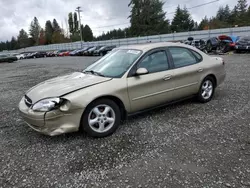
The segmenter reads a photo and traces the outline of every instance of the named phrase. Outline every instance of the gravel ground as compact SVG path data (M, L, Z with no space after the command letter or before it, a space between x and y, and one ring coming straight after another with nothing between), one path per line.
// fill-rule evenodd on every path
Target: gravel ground
M0 116L1 120L0 127L0 187L4 188L11 187L61 187L65 188L92 187L170 187L177 188L188 187L221 188L226 187L245 188L250 187L250 78L250 55L229 55L224 57L226 61L227 77L225 83L217 89L214 99L209 104L202 104L189 100L163 108L129 118L112 136L102 139L94 139L80 133L76 133L54 137L44 136L32 130L23 122L18 113L17 105L26 90L44 80L76 70L80 70L93 62L95 58L91 57L78 58L52 58L24 60L11 64L0 64Z

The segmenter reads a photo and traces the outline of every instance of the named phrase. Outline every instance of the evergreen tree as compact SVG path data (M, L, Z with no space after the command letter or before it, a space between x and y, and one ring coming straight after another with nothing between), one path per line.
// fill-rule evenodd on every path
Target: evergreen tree
M209 29L209 21L207 17L205 16L200 23L198 27L199 30L205 30Z
M83 27L83 39L85 42L92 41L93 41L93 37L94 39L93 34L93 33L91 29L88 25L85 25L84 29Z
M52 36L54 31L53 28L52 24L50 20L48 20L47 22L46 20L45 29L45 38L46 44L51 44L52 42Z
M79 24L77 16L77 14L75 11L74 16L74 33L79 33Z
M233 9L229 18L229 22L232 27L236 25L238 25L239 14L237 6L236 5Z
M53 19L53 24L52 25L54 33L55 32L61 32L61 29L56 19Z
M39 43L39 36L41 27L40 26L37 18L35 16L34 18L30 25L29 33L35 45L38 45Z
M74 32L74 25L72 13L71 11L68 16L69 32L71 33L72 36Z
M29 46L30 44L30 40L29 40L27 32L23 29L22 28L19 32L19 34L17 38L18 44L19 47L21 48L25 48Z
M250 18L247 17L247 10L248 6L247 4L247 0L238 0L237 8L238 12L238 19L236 19L239 24L239 26L244 26L249 24L249 20Z
M13 36L10 42L10 46L11 50L17 49L18 47L18 43L16 38L14 37Z
M192 30L193 30L194 26L194 22L191 17L190 13L188 12L187 8L181 9L180 6L178 6L175 13L172 23L171 28L172 32L186 32Z
M164 3L162 1L158 0L131 0L128 6L131 7L131 15L129 16L131 25L131 31L132 35L136 36L145 35L149 35L166 33L168 30L169 25L169 21L165 19L165 14L167 14L163 11L163 7Z

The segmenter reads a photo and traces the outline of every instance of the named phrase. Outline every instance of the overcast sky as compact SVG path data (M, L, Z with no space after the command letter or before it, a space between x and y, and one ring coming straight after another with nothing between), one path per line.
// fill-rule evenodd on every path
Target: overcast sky
M38 18L40 24L43 28L46 20L56 18L60 25L66 30L67 16L69 12L74 11L77 6L81 6L83 11L82 14L82 23L90 25L95 35L98 35L105 31L121 27L123 28L129 25L129 20L127 19L130 10L128 7L129 0L0 0L0 41L8 40L13 36L17 36L20 29L24 28L27 32L34 15ZM194 8L189 10L194 20L199 21L205 16L213 16L221 5L229 4L231 8L237 4L237 0L219 0L216 2L205 6ZM213 1L214 0L165 0L164 10L167 12L167 18L172 19L173 15L172 12L174 12L178 4L182 7L186 5L187 8L193 7L205 3Z

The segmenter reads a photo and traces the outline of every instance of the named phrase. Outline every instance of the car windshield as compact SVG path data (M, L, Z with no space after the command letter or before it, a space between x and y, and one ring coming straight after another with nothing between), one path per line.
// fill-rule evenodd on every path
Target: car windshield
M111 52L84 70L85 73L97 73L97 75L101 75L106 77L117 78L121 78L128 70L131 66L139 57L142 53L142 51L138 50L120 49Z
M106 46L104 46L99 49L102 50L106 48Z

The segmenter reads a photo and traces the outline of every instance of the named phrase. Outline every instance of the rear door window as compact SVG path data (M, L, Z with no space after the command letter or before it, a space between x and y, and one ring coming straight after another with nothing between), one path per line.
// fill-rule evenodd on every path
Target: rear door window
M172 56L173 61L175 68L179 68L196 64L198 61L194 54L188 49L187 48L179 47L169 47L169 50ZM201 56L200 58L202 58Z

